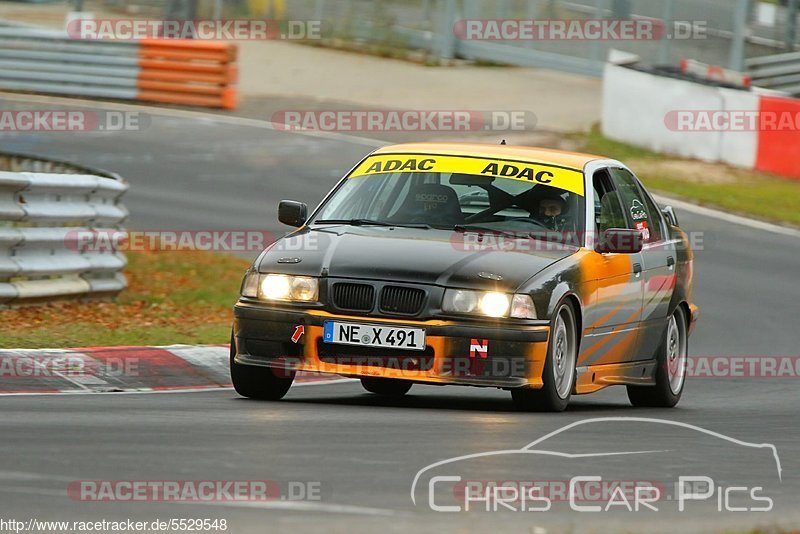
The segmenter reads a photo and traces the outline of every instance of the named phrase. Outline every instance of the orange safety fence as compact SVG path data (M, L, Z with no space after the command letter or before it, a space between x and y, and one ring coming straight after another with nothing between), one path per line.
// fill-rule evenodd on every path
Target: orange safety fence
M147 39L139 41L138 57L140 70L137 79L138 99L163 103L234 109L238 106L238 95L235 85L238 79L237 58L237 47L233 43L187 40Z

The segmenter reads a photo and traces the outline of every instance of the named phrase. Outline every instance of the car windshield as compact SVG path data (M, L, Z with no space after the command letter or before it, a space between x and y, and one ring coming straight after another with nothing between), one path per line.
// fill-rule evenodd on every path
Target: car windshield
M487 231L532 233L543 232L582 233L584 226L583 174L579 171L538 164L479 158L397 155L392 157L371 156L357 167L318 211L311 224L389 225Z

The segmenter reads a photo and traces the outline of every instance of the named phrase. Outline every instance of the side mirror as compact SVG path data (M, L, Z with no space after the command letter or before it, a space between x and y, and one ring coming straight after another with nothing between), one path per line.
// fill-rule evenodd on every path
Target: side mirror
M672 206L664 206L661 211L667 219L669 223L673 226L679 226L678 220L674 210Z
M643 245L643 240L641 232L637 230L627 229L619 229L615 228L606 230L600 234L600 238L595 247L595 251L602 254L612 253L625 254L631 254L641 252Z
M294 227L302 227L307 218L307 205L300 202L288 200L283 200L279 203L278 212L278 218L281 223Z

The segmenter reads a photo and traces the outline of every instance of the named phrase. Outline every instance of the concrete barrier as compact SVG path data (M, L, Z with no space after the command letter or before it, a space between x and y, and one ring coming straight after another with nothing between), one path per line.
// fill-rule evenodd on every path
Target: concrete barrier
M602 131L607 137L662 153L712 162L720 162L744 168L765 171L800 179L800 100L776 96L764 91L738 89L703 83L640 68L627 58L628 64L607 63L604 71L603 94Z

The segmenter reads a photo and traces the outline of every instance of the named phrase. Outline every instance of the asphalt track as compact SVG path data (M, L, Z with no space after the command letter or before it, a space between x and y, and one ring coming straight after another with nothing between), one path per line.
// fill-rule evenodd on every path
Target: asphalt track
M681 404L674 410L631 409L621 387L577 399L564 414L515 413L507 391L414 386L407 399L386 400L367 395L356 382L295 388L281 403L261 403L241 399L229 390L199 393L3 397L0 401L0 518L65 520L203 518L227 518L230 532L310 531L359 531L522 530L526 532L577 531L745 531L753 526L800 524L797 496L800 492L800 447L798 378L690 378ZM143 229L264 229L281 232L274 213L278 200L289 197L315 204L344 171L370 149L368 141L280 132L251 123L169 112L155 115L146 131L114 133L0 133L0 148L68 159L117 171L132 183L125 201L132 213L131 227ZM428 505L426 486L418 487L416 505L410 499L411 484L417 472L433 462L486 451L517 449L572 422L611 417L643 417L687 423L743 442L775 445L783 471L780 481L769 452L685 428L645 421L612 421L581 425L550 441L550 450L584 453L655 450L641 460L616 455L568 465L562 457L534 457L524 467L492 459L475 470L453 468L445 474L472 473L472 479L561 480L588 474L619 480L646 477L668 480L679 474L710 475L718 486L762 486L775 503L771 512L719 512L715 497L679 512L674 501L661 502L658 511L592 513L572 511L564 502L545 512L433 512ZM689 345L695 356L797 356L800 239L678 210L684 229L705 233L705 246L696 252L696 300L703 314ZM185 504L142 502L76 502L67 495L69 481L88 480L263 480L319 482L322 500L257 503ZM2 100L1 109L29 109L43 105L14 99Z

